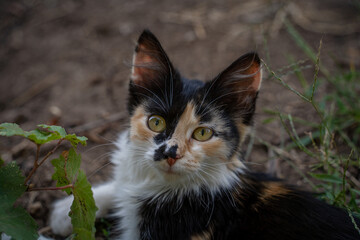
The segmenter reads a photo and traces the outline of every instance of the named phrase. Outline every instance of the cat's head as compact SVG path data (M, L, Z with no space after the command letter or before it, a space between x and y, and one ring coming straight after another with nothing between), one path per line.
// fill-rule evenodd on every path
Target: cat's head
M133 59L133 65L130 79L128 109L131 117L130 140L143 158L135 160L142 162L139 166L156 171L159 177L168 181L180 182L193 181L206 183L210 181L214 181L243 166L239 159L240 144L244 139L252 123L257 95L261 84L261 73L260 60L256 53L249 53L239 58L212 80L206 83L195 80L186 80L176 71L156 37L146 29L141 35L138 41Z

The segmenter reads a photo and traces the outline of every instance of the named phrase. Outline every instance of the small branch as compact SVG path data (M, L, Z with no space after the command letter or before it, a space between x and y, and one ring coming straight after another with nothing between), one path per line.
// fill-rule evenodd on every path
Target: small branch
M24 184L26 185L28 181L35 172L39 166L38 162L40 153L40 149L41 145L39 144L37 144L36 156L33 167L30 172L27 178L25 179Z
M39 164L39 166L43 164L58 148L64 139L60 139L59 141L53 149L49 152L48 153L41 161Z
M60 139L54 148L49 152L46 155L40 162L38 162L39 158L40 149L40 145L36 145L38 146L37 150L36 157L34 164L34 166L25 180L24 182L25 186L27 183L31 178L38 168L54 153L58 148L64 139Z
M41 191L56 190L61 190L69 188L74 188L74 185L72 184L70 184L65 186L59 187L52 187L36 188L28 188L27 191Z
M36 155L35 163L38 163L40 153L40 149L41 145L39 144L37 144L37 148Z

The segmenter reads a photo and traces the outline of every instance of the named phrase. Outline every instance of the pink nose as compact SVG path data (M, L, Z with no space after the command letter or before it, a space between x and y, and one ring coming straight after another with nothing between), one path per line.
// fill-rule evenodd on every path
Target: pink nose
M170 167L174 165L176 161L176 159L172 158L168 158L167 160L167 164L168 163Z
M166 159L168 160L166 160L170 167L174 165L176 161L182 157L183 156L176 155L176 156L177 157L173 158L170 157Z

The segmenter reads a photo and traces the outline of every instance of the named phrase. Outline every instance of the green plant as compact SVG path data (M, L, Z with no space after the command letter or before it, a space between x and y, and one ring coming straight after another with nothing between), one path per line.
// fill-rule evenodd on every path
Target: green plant
M265 120L265 123L275 120L277 116L291 140L283 146L278 147L259 139L261 143L272 149L276 154L287 161L310 185L320 198L331 204L347 209L356 229L360 231L354 220L353 216L360 216L360 182L353 174L360 169L359 139L360 127L360 88L360 73L353 69L332 74L320 63L321 41L317 53L312 49L289 22L285 20L285 25L289 33L297 44L315 65L315 70L312 84L307 84L302 73L300 64L305 61L294 62L293 56L288 58L291 62L290 66L275 73L264 61L264 66L270 74L270 78L274 79L298 96L303 102L309 106L309 112L315 112L318 120L309 120L305 117L297 117L278 111L266 110L272 116ZM309 172L302 172L292 160L289 151L294 148L306 154L314 162ZM297 90L285 81L282 77L290 67L298 78L303 89ZM323 96L316 96L318 87L325 85L330 91ZM305 133L299 133L296 126L306 126L311 129Z
M69 194L73 194L74 198L69 215L73 226L73 239L94 239L95 228L94 228L96 208L91 189L91 186L87 180L84 172L80 170L81 156L75 152L78 144L86 145L87 137L79 137L74 134L67 134L63 128L58 126L38 125L39 128L31 131L23 131L17 124L9 123L4 123L0 125L0 136L21 136L28 139L34 143L36 147L36 155L32 170L26 177L22 174L17 164L14 162L5 165L4 161L0 160L0 231L16 239L38 239L37 226L34 220L22 207L14 207L15 201L25 193L29 191L50 190L62 190ZM50 158L64 141L70 142L72 146L68 151L63 151L58 159L53 159L51 162L55 170L52 179L56 181L56 187L37 188L28 183L41 165ZM41 158L40 153L41 146L52 141L57 141L55 147Z

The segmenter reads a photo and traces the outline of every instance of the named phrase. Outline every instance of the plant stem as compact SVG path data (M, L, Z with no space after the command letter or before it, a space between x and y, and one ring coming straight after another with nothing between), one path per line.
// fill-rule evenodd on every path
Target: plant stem
M311 97L310 98L311 102L313 102L314 95L315 91L318 78L318 74L320 69L320 55L322 44L322 40L321 38L320 42L317 55L316 58L315 66L314 81L313 81Z
M46 155L40 162L38 162L39 158L40 149L40 145L37 145L37 149L36 158L34 162L34 165L28 176L26 178L24 182L25 186L27 183L31 178L38 168L54 153L58 148L64 139L60 139L54 148L49 152Z
M26 185L29 180L33 174L34 174L36 170L39 166L38 159L39 161L40 149L41 145L37 144L36 156L33 167L26 179L25 178L24 184Z
M263 65L264 65L267 70L271 75L273 77L277 80L285 87L296 94L297 95L302 99L307 102L312 102L307 97L303 95L299 92L286 83L284 81L281 77L277 76L275 72L270 69L266 63L262 60Z

